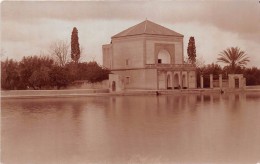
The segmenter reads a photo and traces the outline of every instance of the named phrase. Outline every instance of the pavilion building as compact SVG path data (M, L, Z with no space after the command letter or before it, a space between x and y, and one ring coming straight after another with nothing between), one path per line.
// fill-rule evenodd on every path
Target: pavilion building
M183 35L148 20L146 20L115 35L111 39L111 43L102 46L103 52L103 66L111 70L112 73L109 77L109 86L112 91L119 91L127 89L163 90L170 89L184 89L195 88L197 87L196 80L196 74L194 65L184 63L184 54Z

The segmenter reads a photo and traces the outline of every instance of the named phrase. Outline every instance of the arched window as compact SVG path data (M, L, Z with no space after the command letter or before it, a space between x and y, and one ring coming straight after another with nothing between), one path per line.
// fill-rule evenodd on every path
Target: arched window
M160 50L158 54L158 63L161 64L170 64L171 62L171 58L169 52L165 50Z
M172 89L172 75L171 74L167 74L167 89Z
M176 74L174 76L174 89L179 89L180 87L179 80L179 76L180 75Z

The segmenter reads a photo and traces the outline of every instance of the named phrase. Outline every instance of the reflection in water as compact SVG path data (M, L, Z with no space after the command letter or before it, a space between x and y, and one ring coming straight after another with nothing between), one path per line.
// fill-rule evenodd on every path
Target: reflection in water
M57 99L48 98L42 99L8 99L2 100L2 163L110 163L114 164L129 163L242 163L255 163L260 160L260 110L256 107L260 106L260 94L237 94L181 95L102 97L89 97Z

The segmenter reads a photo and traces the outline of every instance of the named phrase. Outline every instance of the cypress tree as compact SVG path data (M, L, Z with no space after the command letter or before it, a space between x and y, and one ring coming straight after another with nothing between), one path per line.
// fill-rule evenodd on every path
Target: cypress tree
M189 62L191 62L193 65L196 61L196 50L195 41L194 37L190 37L187 49L187 51Z
M80 51L78 37L78 31L76 27L74 27L71 35L71 58L74 62L78 63L78 61L80 57Z

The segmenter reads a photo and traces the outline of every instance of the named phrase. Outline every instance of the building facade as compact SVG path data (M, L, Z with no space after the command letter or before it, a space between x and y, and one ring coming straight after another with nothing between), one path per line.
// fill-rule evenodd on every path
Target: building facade
M119 33L113 36L112 36L110 44L103 45L103 66L111 70L113 74L110 75L109 85L112 91L117 91L128 89L148 89L155 90L197 88L195 68L194 65L184 64L183 43L183 35L152 22L148 20L142 22Z

